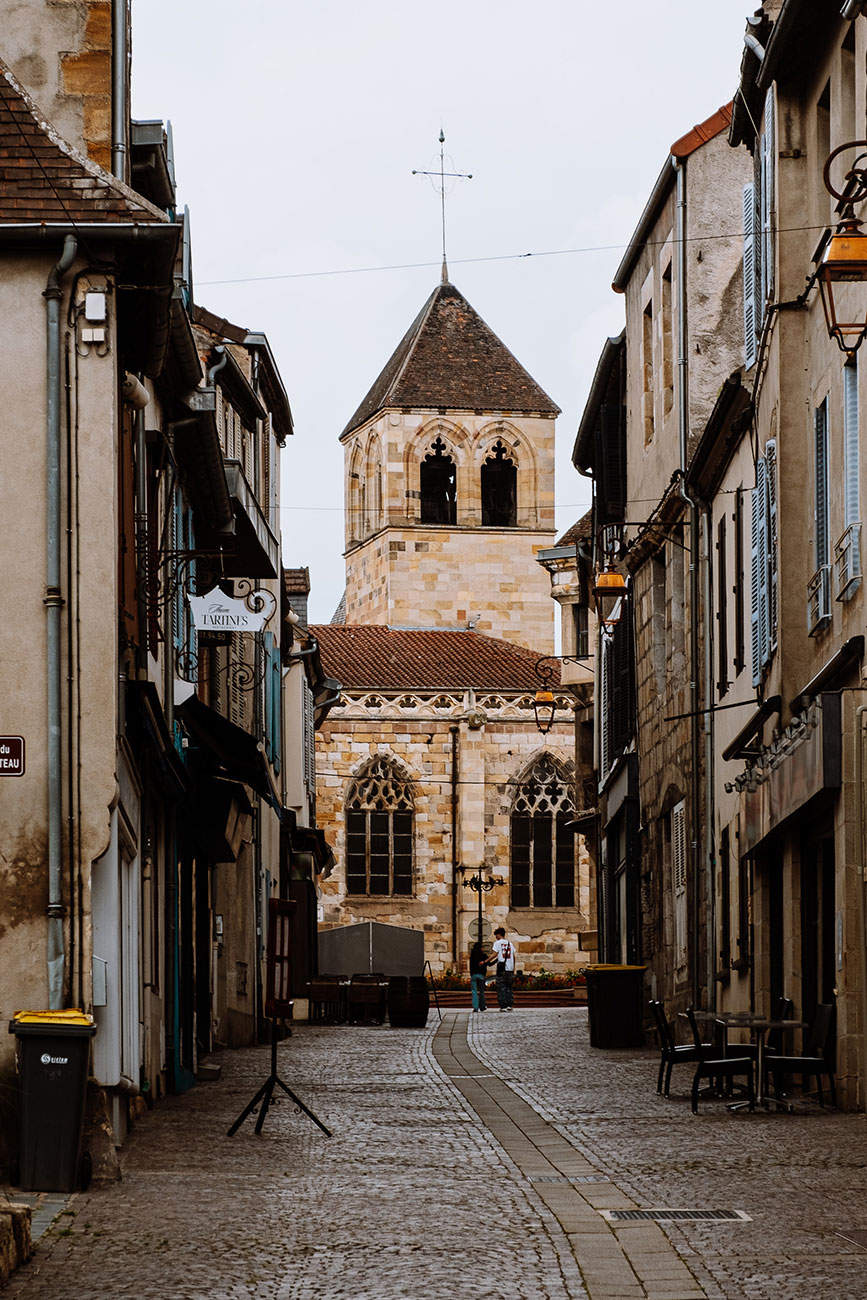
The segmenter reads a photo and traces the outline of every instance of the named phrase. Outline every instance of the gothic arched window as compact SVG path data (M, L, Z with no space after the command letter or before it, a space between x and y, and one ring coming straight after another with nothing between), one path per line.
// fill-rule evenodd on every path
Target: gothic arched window
M502 527L512 527L517 525L517 469L502 441L498 440L482 467L480 477L483 526Z
M346 845L346 886L348 894L387 895L411 895L413 870L413 800L408 782L387 758L378 756L350 783L345 802Z
M510 878L512 907L569 908L575 905L576 856L577 838L569 824L574 817L574 802L568 780L549 755L542 755L521 783L513 805L511 820L511 863Z
M420 464L420 517L422 523L451 524L456 523L456 474L454 461L446 453L446 446L439 435L431 446L431 450Z

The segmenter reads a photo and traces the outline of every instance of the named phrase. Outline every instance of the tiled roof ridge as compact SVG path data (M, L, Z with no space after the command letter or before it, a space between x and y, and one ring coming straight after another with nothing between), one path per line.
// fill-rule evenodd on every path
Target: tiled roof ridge
M18 80L4 61L0 57L0 120L4 109L14 121L16 112L25 112L35 127L56 150L82 170L90 180L104 187L127 205L138 210L128 214L128 220L144 219L168 224L170 220L168 214L151 203L125 183L88 158L61 136ZM61 196L65 187L64 181L58 186L44 174L44 168L27 146L24 130L20 129L22 154L38 166L46 182L65 209ZM78 194L75 201L79 205L94 201L83 194ZM5 216L0 200L0 221L14 222L14 217ZM4 95L4 89L20 101L20 108L9 102L8 94ZM69 216L70 224L84 224L80 217ZM5 170L5 181L15 180L9 167Z
M733 101L729 101L700 123L695 125L671 145L670 153L675 157L681 159L687 157L702 145L728 129L732 120Z

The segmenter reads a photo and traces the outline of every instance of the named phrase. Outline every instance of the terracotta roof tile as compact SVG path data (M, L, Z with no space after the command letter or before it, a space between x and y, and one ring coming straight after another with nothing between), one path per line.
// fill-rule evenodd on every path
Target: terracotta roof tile
M528 412L558 415L558 408L452 284L438 284L343 432L348 433L387 407Z
M732 117L732 101L719 108L716 112L703 122L695 126L671 146L670 152L675 158L682 159L687 157L703 144L729 128Z
M538 653L502 640L488 637L468 630L395 629L379 625L328 625L311 626L310 630L319 643L321 659L326 672L340 680L347 689L368 689L386 692L466 689L526 692L541 689L535 666L540 657ZM558 666L553 680L559 681Z
M69 145L41 115L38 108L0 59L0 223L16 224L33 222L90 224L105 222L155 223L169 221L167 215Z

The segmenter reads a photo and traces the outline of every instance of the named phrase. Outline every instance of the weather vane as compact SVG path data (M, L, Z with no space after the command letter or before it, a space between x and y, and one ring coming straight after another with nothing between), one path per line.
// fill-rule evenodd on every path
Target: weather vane
M446 140L442 128L439 134L440 154L440 165L438 170L413 170L412 174L428 176L441 197L442 237L442 282L447 284L448 278L446 251L446 228L445 205L446 192L451 192L453 185L446 189L446 179L472 179L472 174L459 173L445 170L446 160L453 168L454 164L452 157L444 155L443 147Z

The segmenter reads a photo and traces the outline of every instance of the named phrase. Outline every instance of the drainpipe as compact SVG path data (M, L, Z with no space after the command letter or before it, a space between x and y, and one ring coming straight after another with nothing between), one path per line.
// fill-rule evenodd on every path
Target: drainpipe
M862 1104L867 1112L867 900L865 896L865 839L863 771L864 718L867 713L867 704L856 709L855 726L854 772L857 848L859 923L860 927L861 993L861 1075Z
M456 970L458 959L458 865L459 861L457 836L458 832L458 778L459 750L458 746L459 726L453 723L450 727L451 741L451 836L452 843L451 860L452 891L452 959Z
M123 391L124 401L134 408L135 482L135 537L137 568L137 599L139 630L137 653L137 669L144 675L147 669L150 602L151 598L148 532L145 410L149 401L149 394L139 379L127 373L124 378Z
M676 174L676 216L678 351L677 383L680 442L680 466L679 495L689 510L690 530L690 662L689 666L690 690L691 769L693 775L691 795L692 927L692 996L694 1005L700 1005L701 984L698 963L701 917L699 891L699 880L701 868L701 842L700 831L701 803L699 778L701 753L698 679L699 659L699 574L697 562L700 540L698 504L687 494L684 476L687 468L689 424L688 397L688 345L686 283L686 213L685 172L682 164L673 155L671 161Z
M61 656L60 615L63 602L60 585L60 471L61 349L60 326L61 279L73 262L77 248L76 236L67 234L59 261L50 270L45 291L47 334L46 365L47 536L46 541L46 588L44 600L47 614L46 655L47 662L48 870L48 923L47 954L49 1010L62 1009L65 955L61 874L62 850Z
M112 0L112 170L114 175L126 184L128 180L129 126L128 80L129 62L128 0Z

